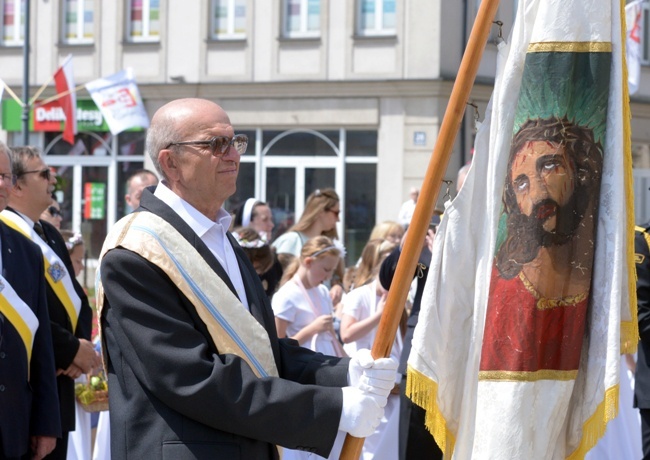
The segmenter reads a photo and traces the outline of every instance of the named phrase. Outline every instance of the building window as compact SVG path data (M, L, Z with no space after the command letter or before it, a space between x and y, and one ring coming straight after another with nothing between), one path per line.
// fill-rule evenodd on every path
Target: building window
M64 4L63 29L63 43L76 44L92 43L94 36L93 32L94 12L94 0L65 0Z
M211 38L216 40L231 39L241 39L246 37L246 0L212 0Z
M129 40L133 42L152 42L159 41L160 33L160 0L129 0L129 21L128 28Z
M289 38L320 37L320 0L283 0L283 14L284 36Z
M358 29L359 35L367 36L380 35L394 35L396 32L396 0L359 0L358 5L359 9L358 14Z
M24 0L2 0L2 44L6 46L22 46L24 39L24 29L26 1Z

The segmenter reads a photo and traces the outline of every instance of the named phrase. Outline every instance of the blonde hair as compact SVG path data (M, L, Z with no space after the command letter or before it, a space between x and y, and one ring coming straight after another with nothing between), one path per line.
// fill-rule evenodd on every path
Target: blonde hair
M340 198L334 189L329 188L315 190L307 199L304 210L298 222L291 227L288 231L304 232L309 229L323 212L331 210L339 204ZM338 234L335 226L332 230L326 231L321 234L333 239L338 238Z
M397 244L383 239L370 239L364 248L361 255L361 260L354 277L353 287L356 288L369 283L375 279L378 273L382 262L397 246Z
M340 251L333 243L331 239L325 236L317 236L308 240L302 247L300 256L293 259L284 271L280 286L284 285L289 280L295 275L299 268L305 261L308 258L320 259L330 255L338 257L341 255Z
M404 236L404 227L397 222L393 221L383 221L383 222L376 224L373 228L369 237L369 240L380 239L386 239L391 233L396 232L400 234L400 239Z

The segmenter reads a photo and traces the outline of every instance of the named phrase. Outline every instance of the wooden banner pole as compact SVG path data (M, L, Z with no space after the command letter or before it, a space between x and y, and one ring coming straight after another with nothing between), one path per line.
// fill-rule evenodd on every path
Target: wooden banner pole
M480 5L458 73L425 176L421 190L396 269L386 303L371 352L375 359L389 356L394 340L416 266L438 195L439 190L466 107L482 56L500 0L483 0ZM358 460L362 450L364 439L354 437L348 434L344 443L340 459L345 460Z

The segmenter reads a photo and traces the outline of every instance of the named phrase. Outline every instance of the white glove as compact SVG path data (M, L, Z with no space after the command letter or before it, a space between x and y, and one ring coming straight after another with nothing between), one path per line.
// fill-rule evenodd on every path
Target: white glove
M355 437L362 438L366 438L373 434L380 423L384 413L384 409L377 403L376 398L362 393L359 389L352 387L342 387L343 399L342 411L338 429L346 432Z
M348 378L350 385L358 388L366 394L375 395L383 398L387 398L393 388L396 381L398 362L393 358L381 358L374 360L371 355L370 350L366 349L360 349L352 358L349 365Z

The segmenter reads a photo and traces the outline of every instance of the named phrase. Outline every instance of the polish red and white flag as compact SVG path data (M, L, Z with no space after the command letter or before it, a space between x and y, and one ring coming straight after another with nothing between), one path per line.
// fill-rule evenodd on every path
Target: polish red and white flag
M72 62L72 55L68 55L63 63L55 73L54 78L57 94L64 94L60 99L60 104L64 112L65 118L65 124L63 134L63 140L73 145L77 131L76 108L76 98Z

